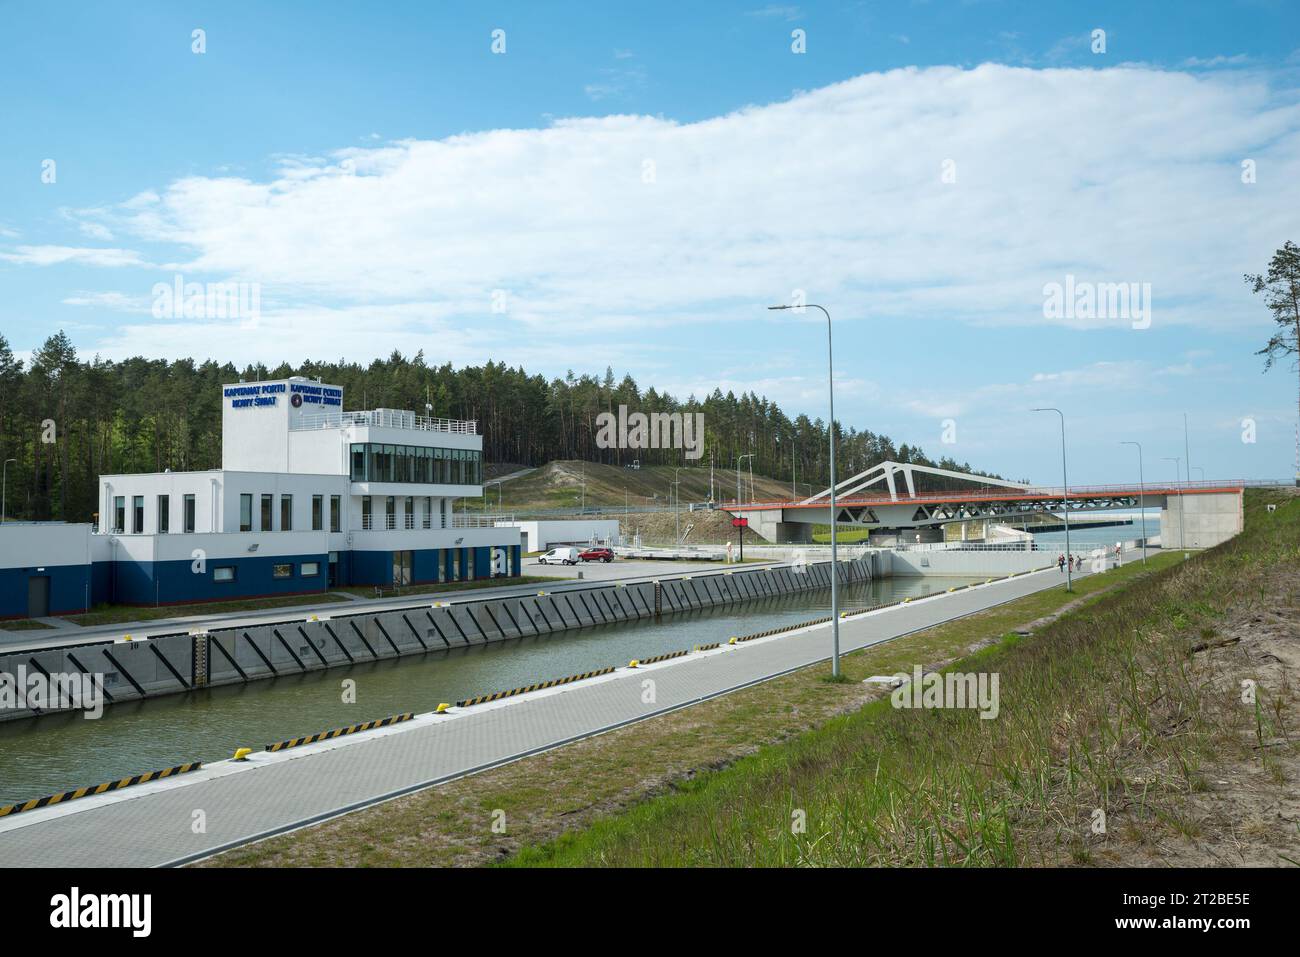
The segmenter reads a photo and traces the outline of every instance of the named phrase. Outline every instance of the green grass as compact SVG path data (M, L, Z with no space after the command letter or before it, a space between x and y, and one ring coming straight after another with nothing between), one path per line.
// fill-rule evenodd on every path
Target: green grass
M18 631L29 630L50 629L55 627L47 623L30 619L18 619L9 621L0 621L0 629Z
M854 544L867 543L869 539L869 530L855 527L840 527L837 531L836 540L838 544ZM813 525L812 530L812 542L820 544L830 544L830 525Z
M603 509L612 515L623 512L625 505L632 513L649 505L664 506L672 504L674 494L678 493L683 504L708 500L710 487L708 465L682 467L675 472L673 466L645 466L636 470L602 464L565 460L549 463L526 475L504 483L499 489L493 485L485 489L483 501L487 511L521 512L529 509L590 507ZM789 484L755 474L754 495L758 501L787 500L791 495ZM736 496L735 472L717 468L715 472L714 495L717 500L730 500ZM743 496L749 495L749 474L743 474ZM673 488L674 477L681 483L678 489Z
M1194 663L1191 644L1235 612L1276 606L1278 583L1300 579L1300 501L1276 493L1248 492L1245 531L1234 540L1184 562L1180 553L1161 555L1145 573L1140 563L1080 581L1078 592L1129 577L1132 585L1092 599L1027 638L1012 633L950 667L958 671L999 673L1001 708L997 720L981 720L974 710L896 710L886 697L718 770L676 782L671 792L522 851L511 860L515 865L606 866L1009 866L1089 861L1102 842L1089 837L1089 813L1100 807L1185 836L1190 826L1179 812L1178 798L1203 788L1202 767L1227 755L1260 765L1270 760L1264 748L1252 753L1247 736L1262 742L1286 729L1285 689L1259 687L1259 704L1252 710L1237 706L1235 683L1215 684ZM1267 502L1283 504L1274 515L1263 511Z

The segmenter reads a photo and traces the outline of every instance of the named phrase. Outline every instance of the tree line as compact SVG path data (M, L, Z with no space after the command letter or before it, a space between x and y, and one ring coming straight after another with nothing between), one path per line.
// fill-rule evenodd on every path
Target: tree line
M463 368L428 364L422 351L409 358L397 352L364 365L345 361L245 366L188 359L83 360L62 330L46 340L27 363L16 359L7 340L0 334L0 460L14 459L7 467L6 512L11 519L89 521L97 509L98 475L221 468L221 384L304 376L344 388L346 409L392 408L424 411L427 402L436 417L477 420L486 464L534 466L556 459L581 459L615 465L684 463L681 450L599 448L597 416L626 404L631 412L704 413L704 457L696 463L734 469L739 456L753 454L752 472L790 481L793 467L802 495L829 485L827 423L801 415L791 418L775 402L754 393L715 392L682 400L649 387L643 390L631 376L574 374L552 379L498 362ZM934 461L919 449L867 430L846 429L837 423L837 473L844 478L886 459L972 472L970 466L947 457Z

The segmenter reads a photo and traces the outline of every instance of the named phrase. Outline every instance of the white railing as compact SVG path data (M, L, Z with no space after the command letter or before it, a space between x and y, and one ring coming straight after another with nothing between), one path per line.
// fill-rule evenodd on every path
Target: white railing
M514 515L498 514L494 515L478 513L455 513L447 517L451 520L445 527L458 528L470 528L495 527L497 522L514 522Z
M497 522L512 522L516 520L513 514L486 515L481 513L457 513L443 516L436 513L417 522L415 516L403 515L402 527L406 530L445 528L494 528ZM398 526L398 517L394 515L363 515L361 519L361 530L373 530L377 529L396 530Z
M314 430L352 426L369 426L421 431L429 431L477 435L477 420L455 420L422 416L410 411L387 409L376 409L365 411L338 411L309 413L291 420L290 429L295 431Z
M996 542L998 543L951 541L953 542L902 543L895 545L878 546L881 550L915 552L956 551L1018 551L1022 552L1039 550L1038 542L1030 541Z

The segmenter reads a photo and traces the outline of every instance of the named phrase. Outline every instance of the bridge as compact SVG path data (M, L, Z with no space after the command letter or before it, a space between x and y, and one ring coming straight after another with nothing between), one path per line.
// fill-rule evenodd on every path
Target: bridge
M1247 485L1269 485L1274 483L1236 480L1070 487L1040 487L920 465L886 461L836 484L835 519L840 525L872 530L872 540L884 545L915 541L942 541L944 525L974 521L1014 524L1031 516L1058 516L1160 507L1159 533L1163 544L1173 547L1209 547L1236 535L1242 528L1242 492ZM831 524L830 488L802 500L768 502L724 503L718 507L737 517L746 519L753 532L772 542L810 542L813 526ZM917 490L917 476L934 476L948 483L963 482L969 487L950 490ZM906 490L900 493L898 477L902 477ZM866 491L879 484L882 491Z

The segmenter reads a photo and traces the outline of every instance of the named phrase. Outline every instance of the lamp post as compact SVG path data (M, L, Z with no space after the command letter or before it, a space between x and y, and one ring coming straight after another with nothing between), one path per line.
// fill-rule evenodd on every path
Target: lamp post
M737 457L736 474L737 492L736 501L738 506L741 501L742 488L740 462L749 457L752 461L753 453L747 453Z
M1068 483L1066 457L1066 442L1064 416L1061 410L1053 407L1034 408L1030 411L1039 412L1051 411L1057 413L1060 418L1062 454L1063 492L1063 509L1065 518L1067 587L1067 592L1072 592L1072 573L1070 568L1071 564L1069 509L1068 498Z
M1144 496L1143 456L1141 444L1137 441L1125 440L1119 444L1131 444L1137 447L1139 458L1139 504L1142 527L1142 559L1145 566L1147 560Z
M1163 457L1163 461L1174 461L1176 465L1175 487L1179 490L1179 543L1178 548L1185 548L1184 535L1184 503L1180 487L1182 479L1181 457Z
M677 466L674 470L674 478L673 482L674 494L674 504L676 535L676 544L680 545L681 534L680 529L680 495L678 474L682 468Z
M831 556L832 560L831 579L832 626L833 640L832 674L835 679L840 676L839 612L837 583L838 577L837 544L837 526L835 448L835 423L833 399L833 348L831 315L822 305L808 303L805 307L819 309L826 316L828 357L829 439L831 542ZM791 305L768 306L769 310L787 310L795 308Z
M3 477L0 481L0 525L5 521L6 512L5 508L7 496L7 470L8 464L17 462L17 458L10 458L5 460L3 467Z

